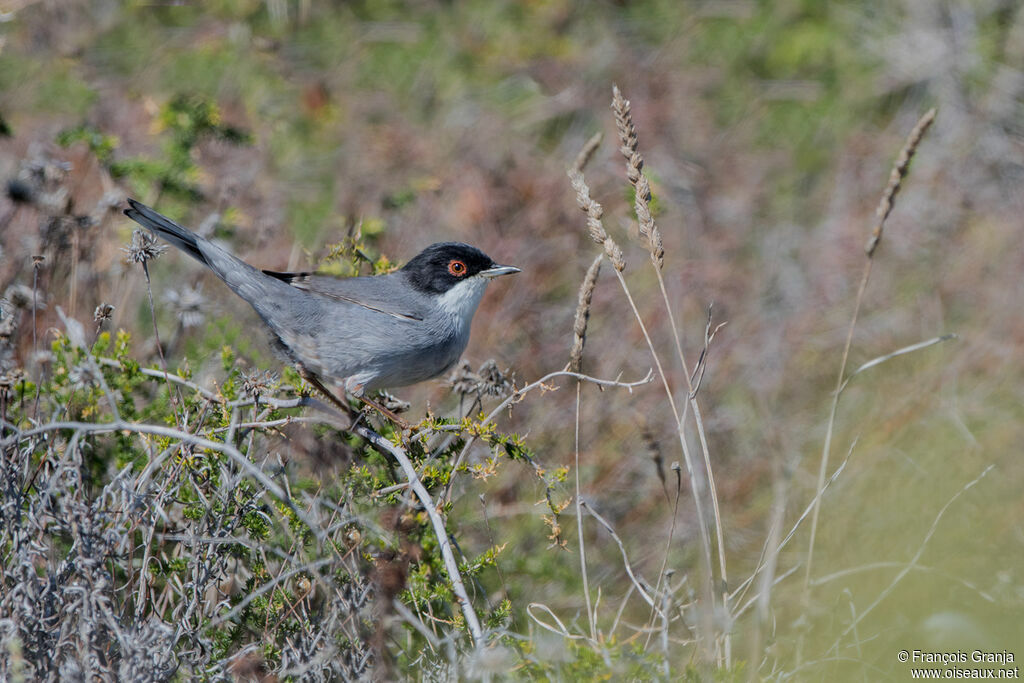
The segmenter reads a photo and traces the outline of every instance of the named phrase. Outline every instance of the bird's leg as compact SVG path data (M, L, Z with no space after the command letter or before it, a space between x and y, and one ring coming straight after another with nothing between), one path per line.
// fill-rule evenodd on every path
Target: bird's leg
M360 400L394 422L403 430L409 429L411 425L392 411L381 405L376 401L364 395L356 397Z
M347 415L354 420L358 417L349 405L338 398L320 382L318 378L307 370L300 362L295 365L301 378L315 388L331 402L342 410ZM403 430L411 428L409 423L391 411L366 396L357 396L357 398L397 424Z
M348 404L340 400L329 390L311 373L300 363L296 363L296 368L301 378L312 386L351 419L355 421L358 416Z

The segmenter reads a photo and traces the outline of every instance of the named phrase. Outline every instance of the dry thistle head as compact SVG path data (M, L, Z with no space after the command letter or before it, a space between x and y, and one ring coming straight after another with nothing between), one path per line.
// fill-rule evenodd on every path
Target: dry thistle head
M591 304L593 295L600 270L603 254L598 254L593 261L586 274L580 289L578 304L575 316L573 332L574 338L570 353L570 360L569 367L572 372L580 373L582 369L582 357L585 343L587 326L589 321Z
M643 158L638 150L638 137L632 120L630 102L625 99L617 86L613 86L613 99L611 107L613 111L621 144L620 151L627 160L626 169L627 178L635 189L634 207L639 225L640 234L644 237L653 262L659 269L663 267L664 259L664 252L662 239L651 212L650 203L652 196L648 179L643 172Z
M242 387L244 394L251 398L258 404L261 396L272 390L278 382L278 376L274 373L270 371L253 370L242 374Z
M577 204L587 215L587 226L590 237L597 243L602 245L606 254L616 270L620 272L624 269L625 264L621 250L611 237L607 233L601 221L603 214L603 207L591 198L589 188L586 184L582 173L575 170L569 170L568 173L572 186L576 193Z
M509 370L502 372L495 361L491 359L483 363L476 372L473 372L469 362L465 360L450 373L446 380L455 393L462 395L477 395L504 396L511 392L513 388L512 376Z
M99 330L103 325L111 320L115 307L108 303L102 303L94 309L94 322Z
M167 250L166 246L158 242L155 236L149 232L141 229L137 229L133 231L131 243L126 247L122 247L122 251L126 253L128 262L144 264L158 257Z

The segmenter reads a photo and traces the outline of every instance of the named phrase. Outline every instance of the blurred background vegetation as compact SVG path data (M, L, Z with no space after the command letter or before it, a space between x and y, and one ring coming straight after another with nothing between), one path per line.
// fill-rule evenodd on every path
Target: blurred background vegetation
M879 252L853 342L850 366L947 332L960 338L889 362L856 378L840 402L829 473L852 454L823 499L809 600L801 590L808 543L806 524L779 556L777 584L758 662L750 655L753 609L733 624L733 676L905 677L898 649L1009 649L1024 658L1024 462L1024 276L1024 8L1014 0L924 0L821 2L816 0L412 1L221 0L209 2L7 1L0 5L0 177L9 183L0 203L0 292L22 324L1 355L2 369L39 373L25 292L42 291L34 329L48 346L61 309L86 323L99 303L115 304L111 326L134 333L140 363L156 361L153 323L139 271L123 263L132 225L116 209L127 194L222 240L248 261L276 271L326 266L349 275L361 266L328 258L356 242L371 260L404 261L435 240L464 240L525 272L487 292L465 357L476 367L492 357L523 384L566 364L578 284L594 255L565 173L586 139L601 130L607 139L587 168L588 183L606 211L605 224L626 249L628 279L657 344L671 358L671 339L645 250L638 242L609 104L612 82L631 100L666 250L665 278L690 358L702 349L706 306L728 324L715 338L700 395L722 510L731 591L754 570L769 532L772 505L783 493L785 532L813 498L829 405L878 197L904 137L926 108L937 106L938 119L919 150ZM507 629L526 638L541 665L505 662L523 676L584 677L611 669L600 657L588 664L580 645L538 628L525 611L528 602L545 603L574 633L587 631L575 536L551 548L543 482L516 465L459 484L450 518L468 555L508 544L479 582L513 607ZM663 392L655 383L631 393L582 387L581 476L584 497L615 527L638 571L656 580L674 517L657 465L682 459ZM173 255L150 267L163 346L172 365L187 362L200 385L224 380L223 345L254 367L279 369L249 309L187 259ZM653 362L617 283L605 272L595 293L585 364L592 376L641 378ZM574 394L568 387L518 404L501 429L525 434L539 465L551 470L573 463ZM591 591L613 615L629 589L617 547L599 525L586 525ZM347 475L344 447L295 438L286 447L297 470L331 480ZM700 575L698 535L687 482L667 563L679 576ZM448 387L437 381L400 392L415 416L456 407ZM673 676L693 662L682 624L671 643ZM71 227L47 224L47 201L74 217ZM996 467L937 518L944 504L991 465ZM624 620L639 629L648 616L636 601ZM647 637L620 630L623 652Z

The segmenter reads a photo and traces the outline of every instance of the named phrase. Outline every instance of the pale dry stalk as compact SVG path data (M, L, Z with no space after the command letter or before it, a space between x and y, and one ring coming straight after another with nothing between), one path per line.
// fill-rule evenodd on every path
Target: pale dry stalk
M867 257L858 289L853 312L845 342L835 389L833 395L821 459L813 509L802 600L806 608L808 603L814 551L820 509L821 493L825 485L832 439L839 398L843 387L845 374L854 331L871 271L874 256L881 240L885 221L893 210L896 197L908 172L909 165L924 135L935 120L936 111L933 107L923 115L910 133L897 158L876 212L877 220L865 249Z
M591 639L596 642L597 638L595 614L591 603L582 516L579 469L580 435L580 406L582 381L578 381L576 389L576 406L574 444L575 500L582 581ZM604 254L598 254L589 268L582 283L574 323L574 336L568 368L577 373L582 371L582 357L586 336L586 330L589 319L592 299ZM591 138L587 145L599 143L600 139ZM577 166L582 166L579 159L583 156L577 158Z
M572 171L581 173L589 162L600 145L603 139L603 133L598 132L589 138L580 151L571 167Z
M626 174L635 191L634 207L641 236L645 239L652 263L655 269L680 363L683 368L689 394L689 405L692 409L704 460L714 517L719 566L721 577L723 608L728 610L727 593L728 578L724 547L724 537L716 485L711 464L709 448L690 370L686 361L663 275L664 255L663 241L650 208L651 194L649 182L643 171L644 160L639 151L637 131L632 119L630 102L622 94L618 86L613 86L612 107L620 140L620 151L626 160ZM725 639L725 664L727 668L731 663L731 640L727 633ZM683 417L677 419L677 427L682 440L687 409L684 405ZM668 561L668 549L666 549L662 570L659 574L658 589Z
M682 428L685 416L681 416L661 361L641 314L622 273L625 265L620 248L608 235L601 221L603 210L600 204L592 199L582 173L569 169L568 174L575 192L578 205L587 215L587 225L590 236L597 244L602 244L613 265L618 280L651 353L677 427L677 433L691 485L697 491L696 476L691 453ZM709 609L705 611L705 622L710 622L710 616L715 610L715 596L711 586L713 578L711 545L701 497L694 494L694 500L708 580L705 586L707 593L706 601Z

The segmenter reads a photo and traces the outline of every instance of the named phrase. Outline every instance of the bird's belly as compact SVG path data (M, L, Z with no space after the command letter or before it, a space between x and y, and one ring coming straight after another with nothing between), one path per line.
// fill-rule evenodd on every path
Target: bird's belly
M440 375L455 364L465 347L465 343L460 343L456 338L446 343L430 345L393 356L378 364L373 378L365 384L365 390L370 391L387 388L407 386L431 379Z
M457 329L429 330L401 325L389 329L386 335L373 335L321 350L323 356L334 356L335 362L324 363L333 381L344 382L347 390L368 392L388 388L407 386L436 377L452 366L461 355L468 341L468 333L461 335Z

